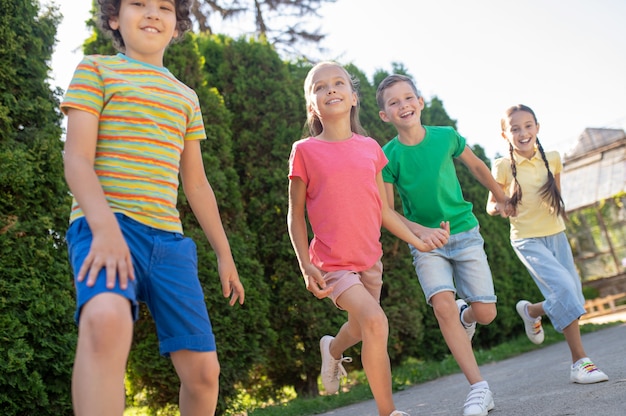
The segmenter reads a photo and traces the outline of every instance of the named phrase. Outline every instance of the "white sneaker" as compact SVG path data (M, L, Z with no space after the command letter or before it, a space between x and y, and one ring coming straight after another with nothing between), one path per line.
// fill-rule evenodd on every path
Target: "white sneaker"
M388 416L411 416L407 413L402 411L396 410L395 410Z
M524 323L526 333L529 340L535 344L541 344L544 340L544 333L541 322L541 317L534 319L530 318L526 311L526 307L531 303L525 300L520 300L516 305L516 310L519 315L522 319Z
M574 383L585 384L590 384L599 382L608 381L608 376L604 372L597 368L593 362L587 357L585 357L577 362L578 364L571 365L570 381Z
M475 333L476 327L476 322L475 322L468 326L466 326L463 322L461 318L462 312L469 307L467 303L462 299L457 299L456 302L459 312L459 318L462 325L465 330L470 341L470 343Z
M352 358L343 356L339 359L335 359L330 352L330 344L334 338L334 337L327 335L320 338L320 349L322 361L321 372L321 378L324 388L328 394L335 394L339 389L341 376L347 377L347 373L342 364L344 362L352 362Z
M492 393L489 388L479 388L477 389L471 389L466 399L463 410L463 416L487 416L489 411L493 409L495 406Z

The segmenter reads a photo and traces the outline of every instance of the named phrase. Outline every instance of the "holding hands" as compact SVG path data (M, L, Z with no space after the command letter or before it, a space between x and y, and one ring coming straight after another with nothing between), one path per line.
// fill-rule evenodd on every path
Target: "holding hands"
M450 226L448 221L441 221L440 228L435 228L423 227L422 226L420 230L415 232L416 236L422 240L426 245L425 249L420 251L430 251L436 248L441 248L448 242L450 234Z
M500 202L496 200L495 196L490 191L489 195L486 210L489 215L499 215L503 218L514 217L517 215L517 210L515 206L511 201L510 197L505 197L504 202Z

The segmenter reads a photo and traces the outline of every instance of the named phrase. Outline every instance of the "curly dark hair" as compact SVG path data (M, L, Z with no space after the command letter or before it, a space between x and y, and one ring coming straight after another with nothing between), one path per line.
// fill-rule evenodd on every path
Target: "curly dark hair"
M98 0L99 9L97 15L98 26L103 32L112 38L114 47L121 52L125 52L125 44L119 30L113 30L109 23L110 19L119 16L121 0ZM190 10L194 0L174 0L176 12L176 28L178 31L178 39L182 38L182 35L192 27L192 22L190 16Z

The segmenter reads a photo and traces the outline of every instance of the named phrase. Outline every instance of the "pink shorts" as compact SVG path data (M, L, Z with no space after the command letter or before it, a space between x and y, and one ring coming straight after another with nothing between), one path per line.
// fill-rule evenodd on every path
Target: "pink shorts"
M380 260L369 269L359 272L348 270L341 270L324 273L324 279L327 285L334 286L333 292L328 296L338 308L344 310L337 303L337 298L353 285L361 285L379 302L383 283L382 279L383 265Z

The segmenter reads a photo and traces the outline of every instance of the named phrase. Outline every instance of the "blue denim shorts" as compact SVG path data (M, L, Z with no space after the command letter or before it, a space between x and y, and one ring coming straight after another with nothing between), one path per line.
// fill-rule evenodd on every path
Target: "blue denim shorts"
M491 272L484 249L484 241L479 231L479 225L467 231L451 235L447 244L440 248L435 249L429 252L421 252L411 245L409 247L413 256L413 263L421 286L428 304L432 305L431 300L432 296L441 292L450 291L457 294L461 298L470 303L474 302L493 303L497 302Z
M543 295L545 300L543 308L556 330L560 332L585 313L581 281L575 266L570 245L566 233L562 232L551 236L512 240L511 244L518 257L527 269Z
M135 274L135 280L129 282L127 289L122 290L117 282L113 289L106 288L106 273L104 267L99 273L94 286L87 287L85 278L82 282L75 281L77 297L77 307L74 320L79 321L81 309L90 299L104 292L115 293L128 299L130 303L133 320L138 318L138 302L145 302L148 307L156 325L160 354L167 356L172 352L181 350L204 351L216 351L215 340L202 289L198 278L196 244L190 239L181 234L159 230L142 224L122 214L115 214L131 253ZM76 219L70 226L66 238L71 266L76 275L88 253L92 242L92 234L85 218Z

